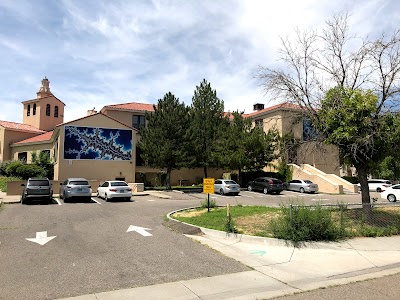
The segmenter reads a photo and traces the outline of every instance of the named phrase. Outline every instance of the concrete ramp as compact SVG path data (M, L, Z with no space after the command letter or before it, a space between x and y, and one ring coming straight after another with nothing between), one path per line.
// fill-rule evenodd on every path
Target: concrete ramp
M319 185L319 191L325 193L341 194L345 192L357 193L358 189L357 185L351 183L334 174L327 174L316 168L308 164L303 164L299 166L295 164L288 164L292 167L293 173L293 179L307 179Z

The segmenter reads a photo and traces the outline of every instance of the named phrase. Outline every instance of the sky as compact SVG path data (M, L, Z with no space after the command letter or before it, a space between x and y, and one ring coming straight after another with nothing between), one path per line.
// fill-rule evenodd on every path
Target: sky
M255 76L259 67L283 67L279 59L280 38L291 37L296 29L321 28L334 13L349 12L351 31L360 36L391 33L400 26L400 0L281 0L277 1L263 0L153 0L102 1L98 0L0 0L0 120L22 122L23 101L34 99L45 76L49 79L51 92L66 104L64 118L66 122L85 116L88 110L94 108L98 111L105 105L132 102L138 102L155 104L169 91L187 105L191 104L194 91L203 79L207 80L225 105L225 111L243 111L247 113L253 112L253 103L264 103L266 107L281 102L283 99L272 99L263 93L260 80Z

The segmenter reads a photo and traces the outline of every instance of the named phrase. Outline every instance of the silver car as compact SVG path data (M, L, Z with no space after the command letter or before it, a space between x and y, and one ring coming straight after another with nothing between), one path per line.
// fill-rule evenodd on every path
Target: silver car
M240 185L238 184L234 181L233 180L217 179L214 183L214 192L223 195L228 194L232 194L239 195L240 191Z
M290 181L286 184L286 189L289 190L293 191L297 191L301 193L307 192L310 193L314 193L318 192L318 185L308 180L295 179Z
M91 187L87 179L81 178L68 178L62 183L60 183L60 190L59 192L60 198L64 200L64 202L68 202L71 198L82 198L90 200L91 199L92 191Z

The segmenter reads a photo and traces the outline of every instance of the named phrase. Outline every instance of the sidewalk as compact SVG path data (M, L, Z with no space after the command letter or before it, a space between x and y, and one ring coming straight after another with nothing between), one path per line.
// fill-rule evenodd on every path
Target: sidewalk
M204 235L187 235L187 236L255 269L250 271L162 284L86 295L70 298L66 298L62 300L92 300L161 299L165 300L172 299L188 300L195 299L268 299L298 292L374 278L392 274L400 273L400 236L376 238L359 238L337 243L307 243L303 248L296 248L278 239L265 238L241 235L227 235L223 232L201 228Z

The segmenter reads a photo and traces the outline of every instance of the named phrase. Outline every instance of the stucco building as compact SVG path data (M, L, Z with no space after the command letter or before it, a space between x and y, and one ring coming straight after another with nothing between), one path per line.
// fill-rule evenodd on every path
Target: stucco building
M140 137L139 126L145 125L145 113L154 111L153 105L149 104L132 102L105 106L98 112L93 109L88 111L87 116L68 122L64 123L64 114L65 104L51 93L49 80L44 77L36 98L22 102L23 106L23 123L0 121L0 160L23 160L30 163L32 159L32 153L36 151L48 151L54 163L54 180L63 180L69 177L84 177L90 180L104 181L102 180L120 179L132 183L141 181L145 174L154 179L160 171L147 167L141 159L137 146L137 142ZM254 126L261 126L266 133L270 128L276 128L281 135L290 134L297 140L301 141L296 149L287 155L289 162L296 164L308 164L326 173L339 174L339 154L336 147L326 145L322 147L308 138L312 135L309 125L298 107L285 103L266 108L261 104L254 105L254 112L244 115L251 118ZM185 168L171 172L171 184L189 184L200 182L203 176L202 169L189 170ZM210 177L221 178L223 170L209 170Z

